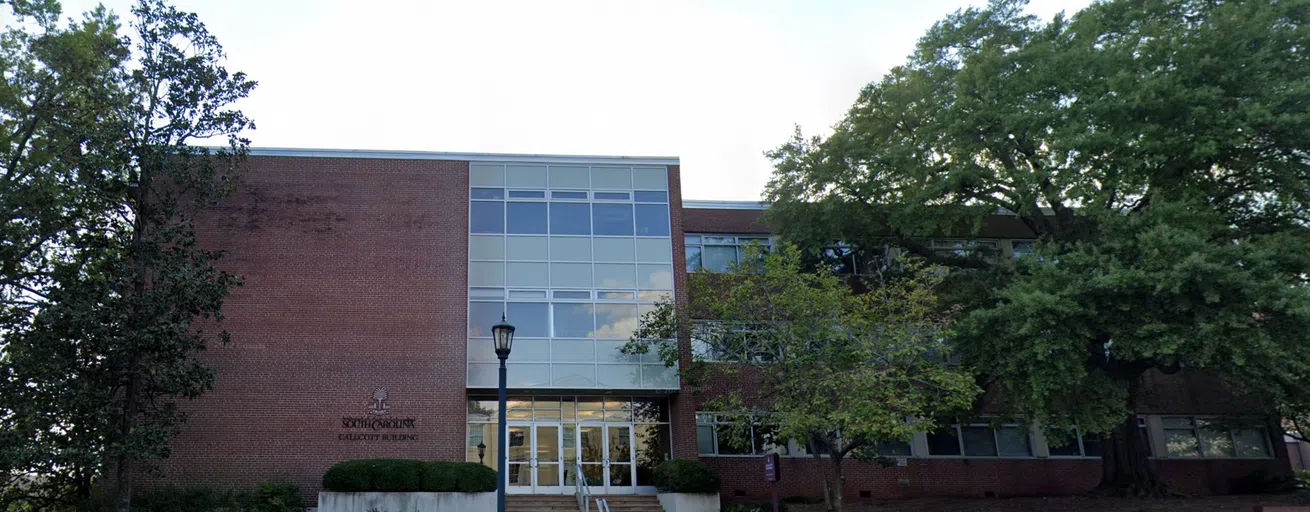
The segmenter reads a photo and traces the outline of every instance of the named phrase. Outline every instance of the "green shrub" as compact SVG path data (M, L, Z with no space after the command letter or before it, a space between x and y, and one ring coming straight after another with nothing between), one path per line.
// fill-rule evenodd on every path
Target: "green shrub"
M722 482L714 469L702 462L693 460L668 460L657 466L654 471L654 482L657 489L667 492L682 493L718 493Z
M292 484L264 483L251 493L247 503L247 509L258 512L303 512L305 507L299 495L299 486Z
M337 492L488 492L496 490L496 471L476 463L438 461L434 462L400 459L364 459L340 462L326 472L323 478L323 487L327 490Z
M293 484L265 483L253 491L231 490L222 490L204 486L170 487L162 487L140 491L133 497L133 512L166 512L189 511L220 512L302 512L306 509L299 495L299 487Z
M1301 487L1304 488L1310 489L1310 470L1301 470L1295 472L1295 477Z
M241 496L233 490L220 490L204 486L194 486L178 487L168 486L139 491L133 498L132 509L137 512L172 512L186 510L221 512L240 512L244 509Z

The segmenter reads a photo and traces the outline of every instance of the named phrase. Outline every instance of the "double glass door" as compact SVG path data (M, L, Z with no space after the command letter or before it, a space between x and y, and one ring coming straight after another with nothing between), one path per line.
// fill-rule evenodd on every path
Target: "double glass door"
M579 459L586 481L592 489L593 493L610 494L626 494L634 492L635 468L633 462L633 429L631 425L595 424L583 424L578 426Z
M630 494L636 492L634 484L637 469L634 463L633 424L591 424L532 422L510 422L508 429L508 450L507 491L512 493L531 494L573 494L577 473L576 465L580 465L593 494Z

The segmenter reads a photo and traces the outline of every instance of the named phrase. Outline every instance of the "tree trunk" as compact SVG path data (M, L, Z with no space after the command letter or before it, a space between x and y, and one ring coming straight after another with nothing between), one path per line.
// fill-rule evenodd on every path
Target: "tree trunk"
M1093 493L1102 495L1123 496L1147 496L1162 497L1168 495L1167 489L1156 473L1148 458L1149 446L1144 440L1135 414L1129 414L1113 431L1102 447L1102 480ZM1129 387L1129 403L1135 405L1138 388L1137 379L1133 379Z
M117 457L116 472L116 508L118 512L131 512L131 501L133 490L133 454L126 448L130 443L139 411L142 384L139 375L141 360L138 346L131 346L126 367L127 383L124 390L119 432L120 452ZM147 276L150 269L144 255L148 243L147 230L150 219L149 193L153 184L154 154L143 156L133 197L134 206L132 256L136 258L137 272L133 279L132 293L139 297L145 294L148 284ZM134 311L130 325L134 329L136 323L149 323L141 320L141 311Z
M821 476L821 482L825 507L825 511L833 512L833 505L827 470L823 468L822 457L817 448L818 444L811 440L809 444L809 450L816 463L816 468L818 468Z
M832 488L832 509L836 512L842 512L843 508L843 490L844 476L842 472L842 463L843 457L834 452L831 456L834 470L834 480Z
M116 511L121 512L131 512L131 502L133 486L133 473L132 460L129 454L124 448L117 456L116 471ZM120 440L125 440L132 432L136 409L139 378L134 373L130 378L124 394L125 405L120 425Z

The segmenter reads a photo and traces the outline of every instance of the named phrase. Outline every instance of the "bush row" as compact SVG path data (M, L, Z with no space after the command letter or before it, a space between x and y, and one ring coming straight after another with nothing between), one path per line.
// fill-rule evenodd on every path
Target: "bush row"
M403 459L363 459L342 462L333 466L325 473L322 483L325 490L337 492L491 492L497 489L496 471L479 463L435 461L431 462Z
M721 486L721 481L715 470L703 462L692 460L668 460L657 466L654 471L654 482L657 489L664 492L683 493L717 493Z
M299 487L293 484L265 483L253 490L217 489L205 486L163 487L141 491L133 497L132 510L136 512L167 512L190 511L223 512L302 512L306 509L299 495ZM110 502L103 504L103 510L112 510Z

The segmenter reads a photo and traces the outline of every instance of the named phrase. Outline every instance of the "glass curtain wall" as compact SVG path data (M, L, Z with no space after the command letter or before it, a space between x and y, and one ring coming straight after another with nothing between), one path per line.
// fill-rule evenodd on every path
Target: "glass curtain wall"
M678 389L676 370L665 367L654 355L626 356L618 350L635 333L639 317L674 292L667 167L496 164L474 163L470 169L468 388L497 387L497 365L489 330L503 315L518 329L509 365L509 386L516 388L617 389Z

